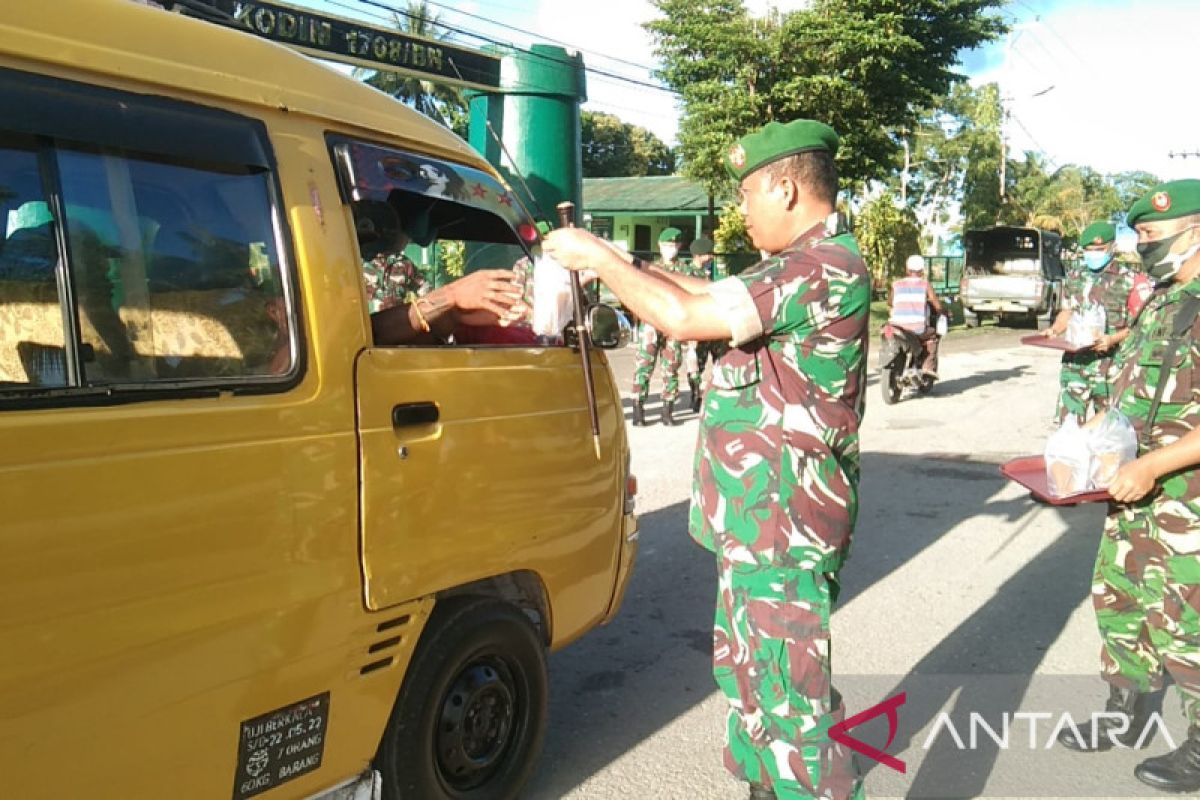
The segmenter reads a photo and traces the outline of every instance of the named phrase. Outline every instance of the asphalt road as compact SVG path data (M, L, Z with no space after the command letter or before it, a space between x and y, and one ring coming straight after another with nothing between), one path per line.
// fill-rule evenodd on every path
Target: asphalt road
M1131 777L1139 758L1169 750L1161 736L1145 750L1079 756L1053 744L1053 729L1066 713L1081 724L1107 694L1096 675L1099 644L1087 592L1104 510L1101 506L1053 507L1033 503L1025 491L1000 477L997 466L1012 457L1040 452L1051 426L1058 367L1057 353L1016 343L1028 330L999 329L946 340L941 380L929 397L884 406L873 366L863 431L862 505L851 559L842 571L843 594L833 620L835 677L851 715L904 693L897 735L886 751L904 762L904 773L862 758L870 797L1147 797L1158 796ZM686 517L697 422L689 412L680 427L629 428L640 489L641 553L623 608L615 621L551 657L551 725L540 766L525 796L529 798L664 798L728 800L745 797L745 788L726 776L720 762L726 703L716 692L709 669L716 570L711 557L686 537ZM887 745L887 724L881 716L853 733L878 747ZM621 387L628 388L634 351L626 349L612 360ZM1177 743L1185 731L1171 694L1163 718Z

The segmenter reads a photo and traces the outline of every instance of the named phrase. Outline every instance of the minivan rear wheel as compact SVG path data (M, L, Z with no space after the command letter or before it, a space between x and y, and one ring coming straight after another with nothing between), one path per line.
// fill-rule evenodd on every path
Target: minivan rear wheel
M440 601L419 644L374 761L383 778L384 800L508 800L516 797L535 766L544 737L547 709L547 674L545 649L537 629L520 610L507 603L484 597L463 597Z

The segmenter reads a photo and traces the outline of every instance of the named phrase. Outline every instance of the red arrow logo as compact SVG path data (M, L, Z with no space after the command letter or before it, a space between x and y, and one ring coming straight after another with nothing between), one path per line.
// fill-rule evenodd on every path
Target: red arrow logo
M830 727L829 736L835 741L843 744L853 750L901 773L906 773L906 763L884 752L894 741L898 728L898 719L897 708L906 703L906 691L884 701ZM886 713L889 726L888 742L884 745L884 750L878 749L848 734L847 731L880 715Z

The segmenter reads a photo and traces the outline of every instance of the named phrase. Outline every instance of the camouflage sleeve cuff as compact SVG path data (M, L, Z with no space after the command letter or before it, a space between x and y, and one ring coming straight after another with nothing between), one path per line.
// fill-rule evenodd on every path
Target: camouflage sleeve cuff
M729 326L731 333L730 346L737 347L762 336L764 332L763 324L758 309L746 284L737 277L729 277L709 285L708 292L715 302L722 318Z

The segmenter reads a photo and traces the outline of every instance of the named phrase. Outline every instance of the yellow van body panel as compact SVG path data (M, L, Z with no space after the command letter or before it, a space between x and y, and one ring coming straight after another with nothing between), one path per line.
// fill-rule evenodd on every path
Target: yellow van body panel
M307 797L367 770L418 640L440 594L477 580L520 570L535 574L546 591L552 647L564 645L614 613L636 553L636 521L621 511L627 446L618 396L605 358L593 359L603 434L601 462L592 453L578 354L564 348L372 348L351 216L341 199L325 142L327 133L349 134L496 172L456 137L380 93L276 44L124 0L58 0L15 4L0 17L0 66L144 94L169 96L263 120L273 147L296 270L305 367L296 386L280 393L146 401L108 406L0 411L0 642L0 765L5 797L204 798L231 796L242 722L325 692L330 696L328 729L320 768L265 793L264 798ZM436 401L441 420L426 430L392 427L394 404Z

